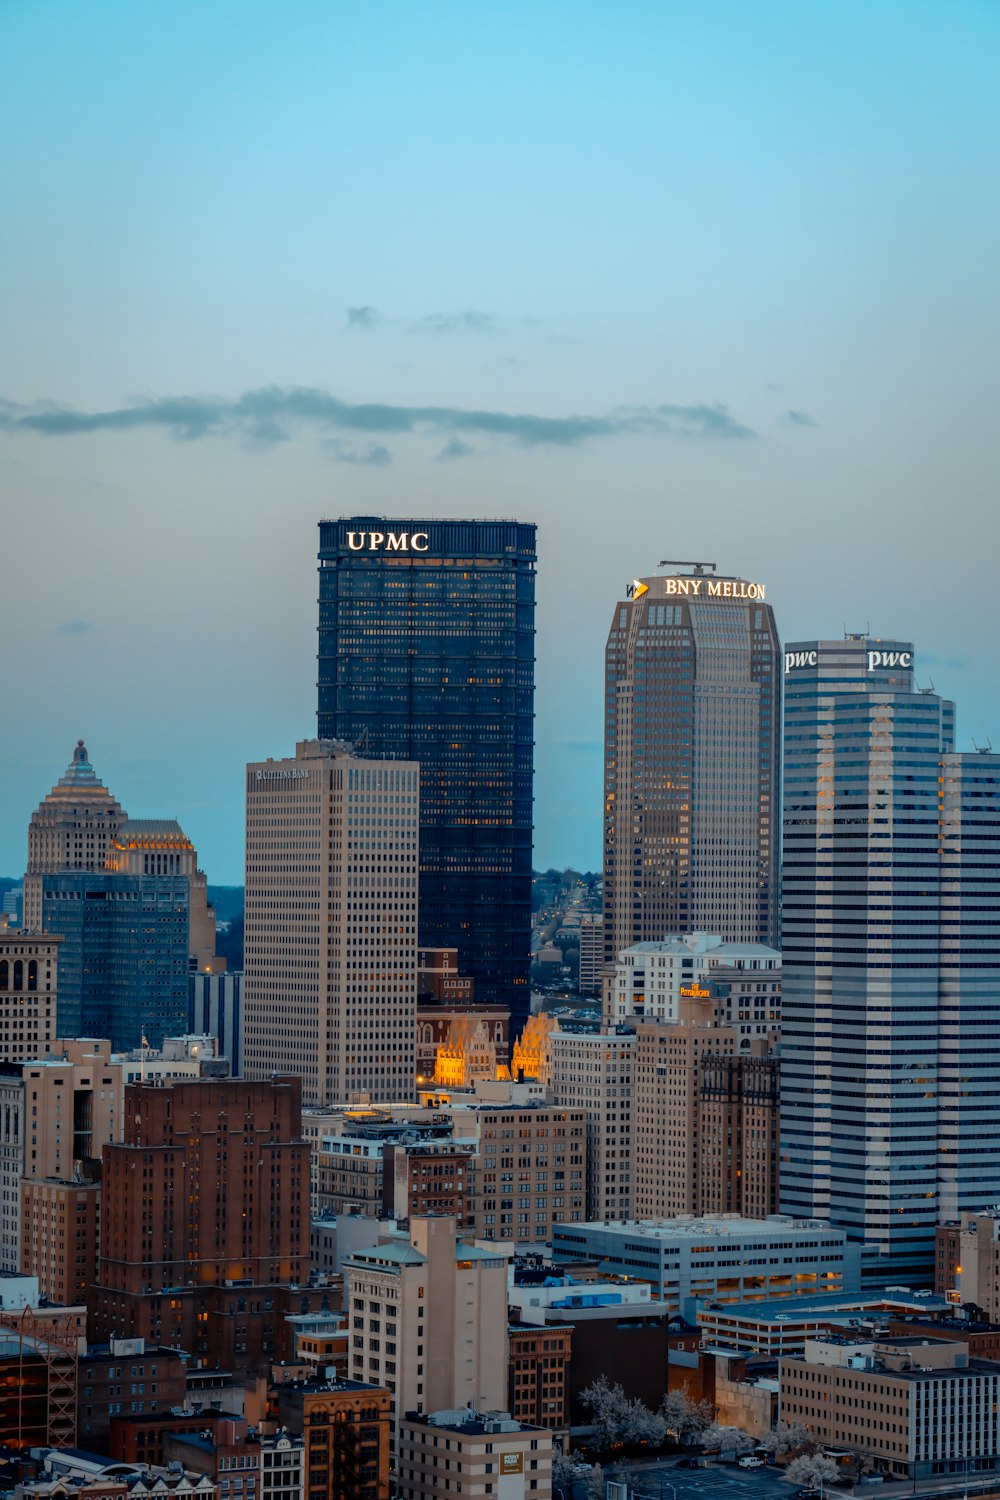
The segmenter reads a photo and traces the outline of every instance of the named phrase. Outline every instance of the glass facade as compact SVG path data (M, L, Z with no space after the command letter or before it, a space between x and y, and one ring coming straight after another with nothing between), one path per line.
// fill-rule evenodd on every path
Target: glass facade
M164 1036L184 1034L187 1029L188 991L189 878L185 876L137 876L78 872L42 875L42 930L61 934L57 1016L58 1036L109 1038L115 1051L140 1047L144 1035L150 1047L160 1047Z
M422 947L457 947L461 971L475 978L477 1000L508 1004L516 1031L529 1011L534 675L535 526L510 522L389 520L358 516L320 524L319 736L347 741L363 756L393 756L421 763L419 930Z
M779 643L772 611L759 597L747 597L747 591L764 592L757 584L700 576L644 578L631 598L615 606L605 657L604 962L637 943L695 931L715 934L726 940L778 945L778 862L777 815L781 686Z
M1000 757L954 754L955 706L914 683L912 644L857 636L837 642L806 641L785 649L785 681L781 1191L783 1211L825 1217L891 1258L892 1274L918 1283L932 1273L934 1227L939 1221L988 1204L1000 1195L1000 1163L992 1146L1000 1131L1000 1045L996 1025L1000 996Z

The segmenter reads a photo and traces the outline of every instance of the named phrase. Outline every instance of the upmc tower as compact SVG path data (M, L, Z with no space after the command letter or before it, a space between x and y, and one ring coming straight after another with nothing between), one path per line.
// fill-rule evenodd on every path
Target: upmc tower
M714 564L679 564L695 571L636 580L615 609L606 647L604 893L605 961L635 943L695 931L715 933L728 941L778 945L778 797L780 754L781 677L778 636L763 584L714 574Z
M422 947L458 947L462 969L476 980L476 999L510 1005L515 1032L529 1013L534 679L535 525L504 521L391 520L366 516L320 522L319 736L360 744L360 754L419 761L421 782L419 932Z

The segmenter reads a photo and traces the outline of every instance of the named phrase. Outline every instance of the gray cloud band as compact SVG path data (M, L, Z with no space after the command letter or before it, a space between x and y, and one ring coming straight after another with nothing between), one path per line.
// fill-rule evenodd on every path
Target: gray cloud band
M665 405L620 409L605 415L540 416L536 414L428 406L400 406L381 403L350 403L322 389L274 386L247 392L235 398L175 397L136 401L112 410L89 412L48 404L31 407L0 401L0 429L53 437L148 428L160 429L183 441L237 433L266 446L289 440L296 428L310 426L322 431L387 436L425 432L455 436L491 436L525 446L574 447L591 439L646 434L708 439L745 440L757 436L719 404Z

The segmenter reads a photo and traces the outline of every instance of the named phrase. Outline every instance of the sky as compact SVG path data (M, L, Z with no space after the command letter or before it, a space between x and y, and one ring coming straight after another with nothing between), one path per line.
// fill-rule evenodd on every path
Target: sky
M664 557L715 560L721 571L764 582L786 642L862 629L915 642L918 680L957 700L960 749L1000 740L996 499L1000 325L1000 7L991 0L757 0L488 3L213 0L5 0L0 7L0 640L0 875L24 871L27 819L85 738L98 773L133 817L178 817L214 884L242 881L244 762L285 753L315 730L317 521L340 515L517 517L539 523L535 864L600 868L602 651L615 600Z

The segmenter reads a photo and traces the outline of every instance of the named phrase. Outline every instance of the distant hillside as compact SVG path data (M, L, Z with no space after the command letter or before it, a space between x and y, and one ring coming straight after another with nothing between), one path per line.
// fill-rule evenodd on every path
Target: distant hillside
M209 903L215 908L217 921L230 922L242 919L244 911L244 886L222 886L209 884L207 890Z

